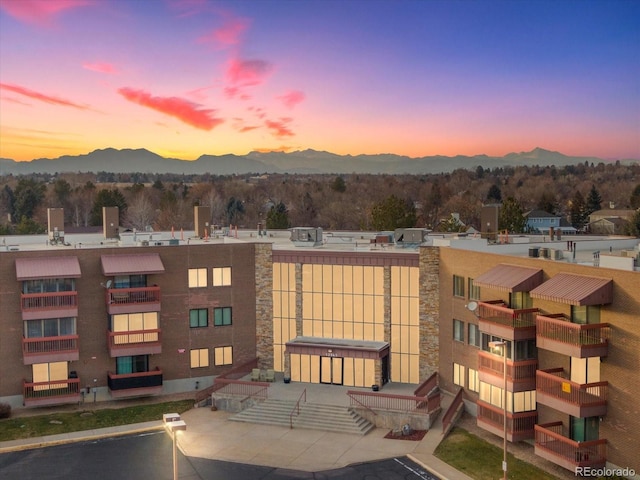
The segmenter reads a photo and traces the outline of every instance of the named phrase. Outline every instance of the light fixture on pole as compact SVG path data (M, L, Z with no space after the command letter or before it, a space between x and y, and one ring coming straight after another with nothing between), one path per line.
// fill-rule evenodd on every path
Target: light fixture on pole
M177 433L180 431L185 431L187 428L186 423L182 420L180 420L180 415L176 413L171 413L169 414L164 414L163 419L166 429L171 432L172 439L173 445L173 479L178 480L177 446Z
M508 472L507 463L507 341L489 341L489 347L493 349L501 347L503 359L503 460L502 464L503 476L503 480L507 480L507 470Z

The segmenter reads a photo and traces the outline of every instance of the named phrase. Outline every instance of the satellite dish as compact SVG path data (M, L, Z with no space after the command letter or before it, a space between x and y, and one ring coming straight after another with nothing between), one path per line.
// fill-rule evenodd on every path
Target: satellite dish
M467 309L473 312L475 312L476 311L478 307L478 303L475 301L470 301L466 306Z
M110 289L112 285L112 280L108 280L105 285L106 290L107 289Z

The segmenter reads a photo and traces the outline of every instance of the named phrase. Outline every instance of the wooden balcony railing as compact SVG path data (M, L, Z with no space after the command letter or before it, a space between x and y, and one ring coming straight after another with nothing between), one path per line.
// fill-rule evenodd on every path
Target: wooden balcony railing
M106 292L106 303L110 305L145 304L146 303L160 303L160 287L156 286L152 286L150 287L124 288L114 289L108 289Z
M536 319L536 335L538 347L559 353L580 358L603 356L608 355L608 347L611 331L610 325L606 323L588 324L582 324L572 323L569 317L563 314L553 314L549 315L538 315Z
M434 372L429 378L419 385L414 392L414 396L423 396L427 395L436 388L438 387L438 372Z
M163 371L158 368L152 371L127 374L115 374L108 371L108 387L113 397L122 397L152 394L157 394L162 391L163 379Z
M45 405L51 405L74 402L78 400L80 395L80 381L78 378L59 380L44 382L37 382L23 381L23 393L24 403L26 406Z
M138 344L155 343L161 343L161 329L152 329L148 330L137 330L117 332L107 331L109 346L109 348L116 347L134 346Z
M60 310L76 308L78 304L77 297L77 291L66 291L62 292L51 292L43 293L21 294L21 305L22 311L43 310Z
M369 409L374 410L396 411L423 414L428 414L440 406L439 398L439 394L433 396L433 399L429 403L429 397L424 397L389 394L374 392L357 391L349 390L347 394L351 400L351 406L362 406Z
M507 439L511 442L534 438L534 428L537 418L537 411L528 411L526 412L517 412L515 413L507 412ZM499 436L502 437L504 433L504 413L503 409L478 400L477 405L477 420L478 426L490 431Z
M607 400L608 382L599 382L584 384L579 384L568 379L566 374L562 368L540 370L536 371L536 384L537 402L546 405L573 416L583 418L593 416L601 416L606 414L607 406Z
M537 359L530 360L514 361L507 359L507 381L515 383L535 381L537 366ZM503 378L504 360L501 356L492 354L484 351L478 351L478 370L498 376Z
M201 402L210 397L212 393L225 387L228 384L221 381L224 379L239 379L251 373L251 370L258 367L258 359L254 357L254 359L234 367L215 378L213 385L197 392L195 400L196 404Z
M535 322L536 314L540 311L536 308L522 309L515 309L509 308L502 300L494 300L496 301L479 302L478 314L480 319L500 324L512 328L530 327L535 326Z
M535 454L544 458L575 473L575 467L582 467L601 468L605 466L607 454L607 443L606 439L579 442L571 439L563 435L563 426L562 422L554 422L535 426Z

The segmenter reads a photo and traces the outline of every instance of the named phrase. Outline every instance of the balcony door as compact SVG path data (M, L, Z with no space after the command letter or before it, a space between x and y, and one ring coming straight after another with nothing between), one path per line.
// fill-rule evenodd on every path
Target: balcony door
M570 438L575 441L581 442L595 440L599 440L599 417L592 417L584 418L570 417Z

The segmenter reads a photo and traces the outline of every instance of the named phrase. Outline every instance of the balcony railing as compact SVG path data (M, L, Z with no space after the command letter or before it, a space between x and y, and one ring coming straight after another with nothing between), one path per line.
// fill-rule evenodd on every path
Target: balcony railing
M68 335L52 337L30 338L22 338L22 345L24 365L28 365L36 363L43 363L63 361L75 361L79 359L78 340L78 334Z
M516 392L535 389L536 382L537 359L530 360L514 361L507 359L507 390ZM502 387L503 385L504 358L484 351L478 351L478 370L482 377L487 374L495 378L490 379L486 378L481 378L482 381L493 380L487 383Z
M155 286L149 287L124 288L114 289L108 289L106 292L106 302L110 314L139 312L146 311L159 311L161 298L160 291L160 287ZM135 307L132 311L131 307Z
M611 329L608 323L586 324L572 323L567 315L559 314L538 315L536 319L536 332L537 346L546 350L578 358L597 357L607 356Z
M44 382L30 382L25 380L23 384L23 401L25 406L42 406L75 403L80 400L80 380L77 378L59 380Z
M397 411L415 414L422 414L427 415L440 408L440 396L439 392L433 393L428 396L412 396L358 391L348 390L347 394L351 400L350 404L355 407L359 406L372 410Z
M573 416L581 418L606 415L607 409L607 398L608 382L599 382L584 384L579 384L568 379L562 367L557 369L540 370L536 371L536 386L537 402Z
M161 329L152 329L148 330L142 330L115 332L107 331L108 348L112 357L121 356L152 354L157 354L162 353L161 333Z
M540 311L536 308L522 309L514 309L510 308L501 300L479 302L478 314L479 316L479 327L481 331L499 336L508 340L522 340L530 338L535 338L535 322L536 314Z
M537 418L537 411L529 411L513 413L507 412L507 440L513 442L534 438L534 428ZM477 424L482 428L493 433L498 436L503 437L504 433L504 413L503 409L478 400L477 405Z
M77 291L66 291L62 292L55 292L39 293L21 294L21 308L23 320L59 317L72 317L77 316L78 304L78 298ZM50 312L50 315L42 315L46 312Z
M575 472L576 467L590 467L595 469L604 467L606 463L607 449L607 443L606 439L579 442L571 439L563 435L563 426L562 422L552 422L554 423L543 424L535 426L535 441L534 448L535 454L544 458L572 472Z
M124 397L161 394L163 382L163 371L157 368L148 372L141 372L129 374L115 374L111 372L108 373L108 387L113 397Z

